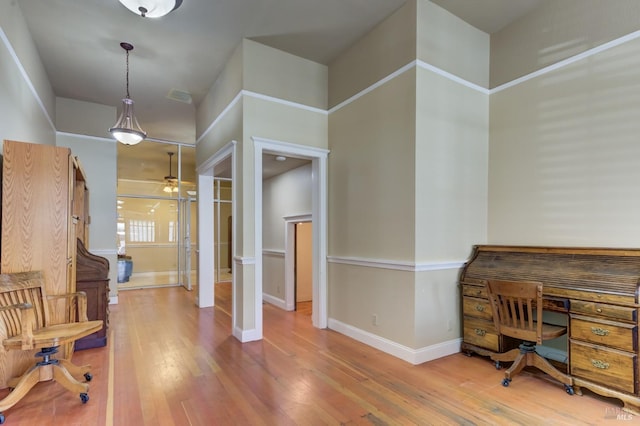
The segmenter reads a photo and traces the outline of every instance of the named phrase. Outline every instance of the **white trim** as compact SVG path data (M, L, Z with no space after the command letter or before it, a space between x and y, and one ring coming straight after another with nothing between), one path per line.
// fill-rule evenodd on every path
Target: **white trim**
M231 156L231 169L232 181L235 182L236 168L234 164L237 150L237 142L233 140L226 144L212 156L197 167L198 191L198 249L198 292L196 303L201 308L215 305L214 267L212 263L215 257L214 248L213 205L214 166ZM236 285L235 275L232 271L232 299L234 303L232 309L232 330L236 319L235 309ZM235 201L236 193L235 185L232 185L232 217L236 217L236 205ZM233 237L232 246L235 247L235 236L236 232L232 232ZM211 283L211 285L203 285L203 283Z
M343 264L384 269L399 270L403 271L416 272L439 270L457 269L463 267L467 260L440 262L433 262L423 263L405 262L392 260L376 259L372 259L353 257L327 256L328 263Z
M232 330L232 335L242 343L254 341L262 339L262 334L255 329L246 329L244 330L235 325Z
M278 153L285 155L293 155L303 158L312 159L312 197L313 251L312 282L313 293L312 302L312 324L318 328L326 328L328 315L327 253L327 229L328 199L327 192L328 180L327 159L329 150L252 136L251 138L254 144L254 253L262 253L262 158L263 152ZM256 259L255 278L255 308L256 328L262 331L262 255Z
M462 339L458 338L436 344L418 349L413 349L388 339L360 329L331 318L329 321L329 328L352 338L360 342L415 365L419 364L460 352Z
M242 90L236 94L236 95L230 102L211 123L200 136L196 139L195 146L217 125L219 121L223 119L226 114L236 105L242 97Z
M235 256L234 255L233 260L235 264L244 265L254 265L257 263L255 257L247 257Z
M269 303L283 310L287 310L285 300L276 297L266 293L263 293L263 301L267 303Z
M427 63L421 60L417 60L418 67L428 70L434 73L444 77L450 80L472 89L487 95L490 93L489 89L464 79L435 66Z
M110 296L109 301L110 306L112 304L118 304L118 297L117 295L115 296Z
M265 249L264 248L262 252L264 256L280 257L284 257L285 255L285 251L283 250Z
M351 103L386 83L387 82L397 77L407 71L415 67L416 61L414 60L385 77L352 96L333 107L329 109L329 114L331 114L345 106Z
M21 63L7 36L0 27L0 38L3 42L24 80L35 99L37 103L40 107L46 119L49 123L54 132L56 131L53 121L49 115L47 109L46 109L42 100L39 96L34 86L25 69Z
M501 91L519 84L564 67L599 53L618 46L629 41L635 40L640 37L640 31L636 31L631 33L578 54L560 61L554 63L548 66L511 81L503 84L494 88L489 91L490 96Z
M295 298L295 224L301 222L309 222L313 223L313 218L312 214L303 214L299 215L284 216L285 224L284 230L285 234L285 284L284 288L285 294L285 300L286 310L291 311L295 310L296 303Z
M314 107L291 101L262 94L246 90L242 90L241 93L246 96L268 101L296 108L326 115L328 114L328 110Z
M117 255L117 249L103 249L89 248L89 251L93 254L99 255L100 256Z

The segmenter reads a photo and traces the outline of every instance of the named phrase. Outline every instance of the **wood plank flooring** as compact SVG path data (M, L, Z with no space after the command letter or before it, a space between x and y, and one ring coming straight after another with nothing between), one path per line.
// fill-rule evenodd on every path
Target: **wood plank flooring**
M26 398L5 413L7 425L118 425L496 425L586 425L619 424L620 419L639 424L640 417L622 413L620 401L600 397L585 390L585 396L568 396L560 385L527 372L515 377L508 389L499 384L503 375L487 358L457 354L416 366L411 365L333 331L313 329L309 310L286 312L264 304L264 337L262 341L242 344L231 336L230 284L216 284L216 308L197 309L193 301L194 294L177 287L128 291L119 293L119 304L111 307L109 340L108 347L75 352L74 363L90 363L94 366L89 403L82 405L78 396L68 393L55 382L39 383Z

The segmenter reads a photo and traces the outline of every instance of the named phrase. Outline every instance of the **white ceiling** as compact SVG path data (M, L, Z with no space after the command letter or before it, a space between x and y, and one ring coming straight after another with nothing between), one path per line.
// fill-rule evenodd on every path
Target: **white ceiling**
M135 48L130 54L130 93L135 102L136 116L151 138L192 143L195 139L195 109L213 83L234 50L244 37L326 65L337 55L403 4L406 0L185 0L177 10L160 19L143 18L132 13L116 0L16 0L23 12L54 92L57 96L119 107L125 94L125 52L118 44L123 41L132 43ZM431 0L486 32L495 31L532 9L543 0ZM187 91L194 101L189 104L166 98L171 90ZM160 172L165 175L166 157Z

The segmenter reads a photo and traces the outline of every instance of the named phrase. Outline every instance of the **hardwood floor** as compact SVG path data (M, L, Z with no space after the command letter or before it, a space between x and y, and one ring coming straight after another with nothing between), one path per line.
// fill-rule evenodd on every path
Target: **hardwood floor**
M179 287L127 291L119 294L119 304L111 307L109 342L107 347L75 352L74 363L90 363L94 366L89 403L82 405L78 396L68 393L55 382L39 383L26 398L5 413L7 425L94 425L98 426L161 425L468 425L510 424L537 425L612 424L622 418L636 424L640 417L621 412L619 401L600 397L586 391L584 396L568 396L560 385L525 372L515 377L508 389L499 384L503 375L487 358L457 354L416 366L411 365L333 331L313 329L308 312L286 312L264 304L264 337L262 341L242 344L231 336L230 283L216 284L216 308L195 308L192 294Z

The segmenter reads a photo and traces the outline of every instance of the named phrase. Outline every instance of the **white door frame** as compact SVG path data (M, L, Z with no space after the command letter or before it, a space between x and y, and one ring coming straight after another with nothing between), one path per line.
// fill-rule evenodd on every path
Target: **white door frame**
M262 274L262 257L263 253L262 240L262 159L263 153L270 153L312 160L312 177L311 181L312 201L311 219L313 223L313 277L312 324L318 328L328 328L327 253L327 159L329 150L256 137L252 137L254 144L254 152L255 228L255 302L254 307L256 324L256 331L262 336L263 321L262 312L263 295Z
M296 224L302 222L309 222L313 224L312 215L310 214L290 216L284 217L285 223L285 283L284 287L285 295L285 309L288 311L294 311L296 306L295 293L295 285L296 281L295 276L295 260L296 238Z
M214 248L215 234L214 236L213 210L214 202L213 198L214 186L214 167L231 156L232 202L232 217L236 218L236 170L235 163L237 142L232 140L197 168L198 180L197 192L198 204L198 294L196 298L196 304L201 308L214 306L214 287L215 282L214 269L214 261L215 257ZM232 301L236 298L236 281L232 266ZM235 329L236 321L235 303L232 303L232 330ZM236 247L235 239L237 232L233 228L232 233L232 247ZM237 221L232 221L234 228ZM212 283L206 286L205 283Z

